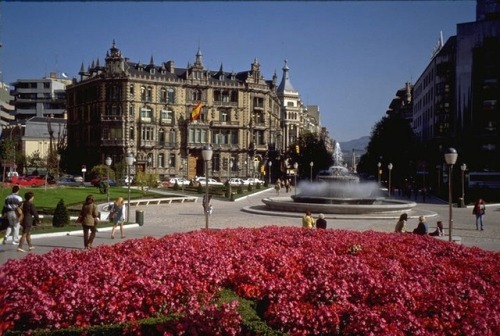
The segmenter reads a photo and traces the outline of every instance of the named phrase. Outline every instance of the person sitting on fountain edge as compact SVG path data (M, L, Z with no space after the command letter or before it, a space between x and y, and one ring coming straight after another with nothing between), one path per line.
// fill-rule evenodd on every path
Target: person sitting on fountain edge
M319 229L326 229L327 225L327 220L326 222L324 214L320 213L319 216L319 217L316 221L316 228Z
M417 228L413 230L413 233L416 234L423 235L427 235L428 233L428 226L426 222L425 223L426 219L424 216L420 216L419 218L419 222Z
M431 236L443 236L444 234L443 230L443 226L442 221L437 221L437 226L435 231L429 234Z
M302 219L302 224L303 228L307 228L311 229L314 227L315 223L314 219L310 211L308 209Z
M406 223L408 219L408 214L406 213L402 213L404 214L401 214L399 219L395 227L395 233L405 233L407 232L406 227Z

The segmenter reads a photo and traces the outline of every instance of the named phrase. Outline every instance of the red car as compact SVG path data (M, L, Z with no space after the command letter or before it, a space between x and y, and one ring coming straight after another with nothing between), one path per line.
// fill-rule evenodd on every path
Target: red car
M11 182L11 183L16 184L22 186L27 186L34 187L41 186L45 185L46 181L44 177L36 176L24 176L16 177L18 176L13 176Z

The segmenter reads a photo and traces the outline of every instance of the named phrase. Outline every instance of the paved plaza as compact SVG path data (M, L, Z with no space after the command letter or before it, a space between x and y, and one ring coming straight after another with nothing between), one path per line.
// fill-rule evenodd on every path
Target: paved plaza
M237 200L233 202L212 200L214 210L209 219L209 227L216 229L245 227L252 228L274 225L279 226L290 226L301 227L301 213L282 213L266 211L261 200L265 197L274 197L276 193L274 189L267 189L257 193ZM144 225L130 224L126 226L125 239L138 239L146 236L161 237L168 234L198 230L205 228L205 218L200 196L197 202L178 203L132 207L130 211L131 219L135 219L135 210L144 210ZM469 247L474 246L487 250L500 252L500 204L489 204L487 208L485 219L485 231L477 231L475 225L475 218L472 214L472 208L453 208L453 235L460 238L462 244ZM329 229L340 229L362 231L370 230L384 232L393 232L399 214L381 216L370 216L326 215ZM409 220L407 226L410 231L417 227L418 216L425 215L429 226L429 231L434 231L438 219L443 222L445 229L445 240L448 236L448 218L449 207L447 202L434 198L428 198L425 203L417 202L417 207L410 212ZM32 236L35 249L28 253L44 254L55 248L79 250L83 249L83 232L80 230L67 233L36 235ZM6 263L10 259L22 259L27 253L16 252L17 246L9 243L2 246L4 252L0 252L0 264ZM111 228L101 228L94 241L94 246L115 244L124 240L119 238L119 231L114 240L110 238ZM286 192L281 192L280 196L287 196ZM317 218L317 214L312 214Z

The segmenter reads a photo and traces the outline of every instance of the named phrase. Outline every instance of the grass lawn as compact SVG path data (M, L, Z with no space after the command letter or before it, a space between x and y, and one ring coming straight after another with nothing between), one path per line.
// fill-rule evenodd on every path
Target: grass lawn
M42 187L30 188L21 187L19 194L24 200L24 193L31 191L35 194L34 203L41 214L52 214L58 203L62 198L68 210L79 210L85 199L89 194L93 195L96 202L101 203L107 201L107 195L99 192L98 188L94 187L56 187L52 186L46 188ZM111 187L109 190L109 194L110 202L120 196L127 200L128 196L128 189L125 187ZM142 191L131 188L130 191L130 195L131 199L135 199L145 197L159 197L160 195L149 192L143 193ZM0 191L0 201L3 201L7 195L11 194L11 186L7 187L4 186Z

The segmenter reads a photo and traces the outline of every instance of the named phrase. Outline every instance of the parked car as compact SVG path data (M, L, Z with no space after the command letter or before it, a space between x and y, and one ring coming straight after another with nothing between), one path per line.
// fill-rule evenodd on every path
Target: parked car
M71 186L79 186L83 185L83 182L79 182L74 179L75 178L66 177L58 180L57 183L58 185Z
M188 186L190 185L190 181L184 178L180 177L178 178L171 178L170 177L169 182L173 187L176 183L180 186L185 185L183 186Z
M208 184L211 185L218 185L222 186L225 185L221 182L219 182L212 178L208 178ZM197 177L195 181L200 184L204 185L206 184L206 180L205 177Z
M249 178L245 181L249 181L247 182L251 185L261 184L265 184L263 183L265 182L257 178Z
M229 184L232 186L238 186L242 185L246 186L249 185L249 181L241 178L232 178L229 180Z
M11 182L18 185L23 186L28 186L35 187L45 185L46 181L44 177L38 176L13 176Z

